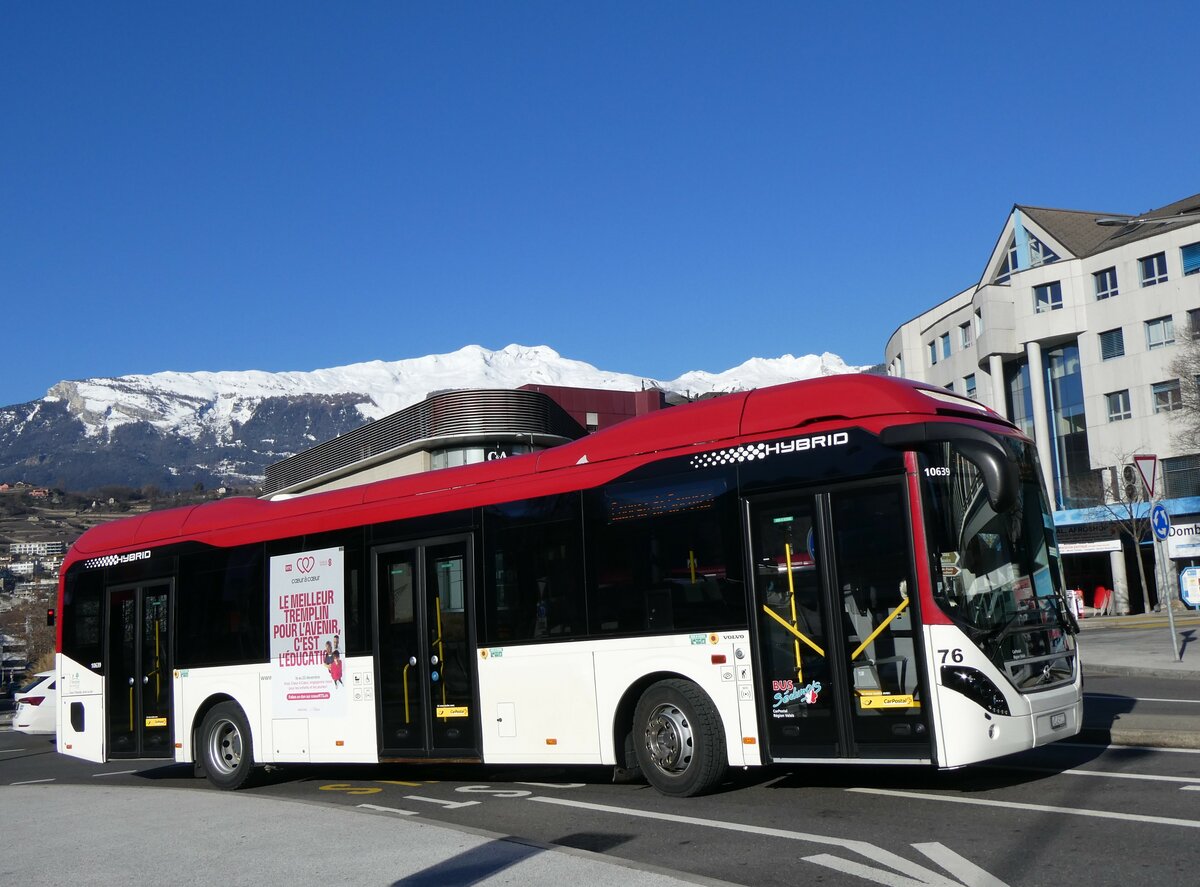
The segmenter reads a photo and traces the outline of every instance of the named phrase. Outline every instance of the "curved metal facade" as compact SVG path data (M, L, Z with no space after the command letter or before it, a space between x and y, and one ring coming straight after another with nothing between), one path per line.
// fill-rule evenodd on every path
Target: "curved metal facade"
M431 395L421 402L356 429L268 467L264 484L264 494L270 494L402 448L413 449L416 443L451 437L473 437L526 435L542 439L551 437L562 443L582 437L585 432L553 399L543 393L525 390L452 390Z

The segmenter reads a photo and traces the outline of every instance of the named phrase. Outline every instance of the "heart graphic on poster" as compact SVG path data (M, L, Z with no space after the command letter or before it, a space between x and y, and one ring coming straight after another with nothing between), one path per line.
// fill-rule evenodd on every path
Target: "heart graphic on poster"
M307 573L312 571L316 563L315 558L309 556L298 558L296 564L299 570L303 573Z

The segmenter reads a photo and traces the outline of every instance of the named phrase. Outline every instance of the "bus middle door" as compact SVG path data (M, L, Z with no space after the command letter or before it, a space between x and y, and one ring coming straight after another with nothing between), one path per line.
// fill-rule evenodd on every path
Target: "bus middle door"
M472 547L469 535L429 540L375 549L377 684L379 700L380 754L382 759L480 760L472 607Z

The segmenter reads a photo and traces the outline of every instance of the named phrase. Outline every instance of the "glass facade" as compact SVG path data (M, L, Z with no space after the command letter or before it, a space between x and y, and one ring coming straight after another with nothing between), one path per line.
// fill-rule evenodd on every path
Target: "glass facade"
M1059 507L1080 507L1088 503L1088 490L1092 483L1078 345L1073 341L1043 352L1043 387L1052 441L1051 452L1054 496ZM1028 363L1011 366L1006 375L1010 419L1028 436L1034 437L1033 405Z

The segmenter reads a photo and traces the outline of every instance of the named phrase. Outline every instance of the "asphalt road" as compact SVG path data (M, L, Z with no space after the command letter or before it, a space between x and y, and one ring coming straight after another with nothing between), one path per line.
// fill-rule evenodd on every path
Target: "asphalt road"
M1200 829L1200 752L1195 750L1113 747L1070 742L947 774L913 767L768 768L734 773L721 791L703 798L668 800L644 785L613 785L607 768L572 768L557 770L499 767L393 766L287 767L264 773L247 792L254 797L353 808L358 815L440 823L454 828L585 850L697 881L760 885L829 884L902 884L1061 885L1065 879L1092 885L1192 882ZM93 764L55 754L50 738L0 732L0 785L122 785L214 793L185 766L146 761ZM1191 681L1090 677L1086 692L1089 715L1102 721L1157 712L1174 723L1200 727L1200 687Z

